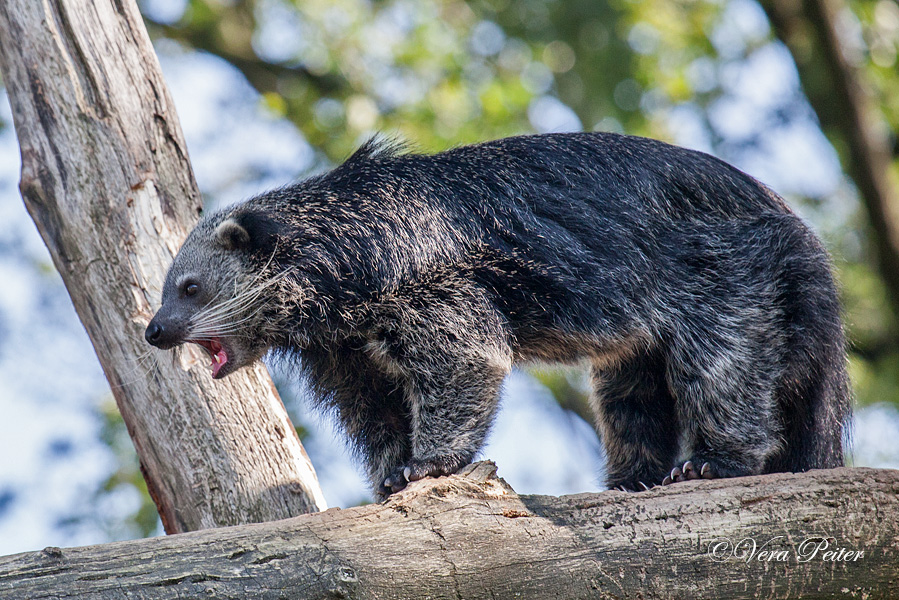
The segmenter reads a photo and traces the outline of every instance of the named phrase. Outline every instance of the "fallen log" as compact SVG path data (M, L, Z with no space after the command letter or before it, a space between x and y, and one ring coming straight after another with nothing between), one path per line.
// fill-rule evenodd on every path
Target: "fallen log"
M470 466L457 476L419 481L383 503L327 511L278 521L71 549L52 548L0 558L0 597L12 599L69 598L360 598L776 598L889 597L899 585L899 471L853 468L682 483L638 493L612 491L559 497L518 495L495 474L495 465L486 461Z

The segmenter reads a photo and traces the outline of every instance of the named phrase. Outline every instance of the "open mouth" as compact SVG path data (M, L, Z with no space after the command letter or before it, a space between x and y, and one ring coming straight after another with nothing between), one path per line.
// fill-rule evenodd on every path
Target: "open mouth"
M226 350L218 339L212 339L193 342L203 347L210 354L212 361L212 376L214 379L218 378L219 373L223 367L228 361L229 358Z

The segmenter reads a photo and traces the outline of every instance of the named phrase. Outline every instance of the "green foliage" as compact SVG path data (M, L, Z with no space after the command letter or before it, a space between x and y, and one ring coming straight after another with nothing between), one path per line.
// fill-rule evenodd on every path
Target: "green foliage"
M561 407L579 416L590 424L594 423L594 418L589 403L589 384L584 370L571 367L564 367L560 368L533 368L528 372L550 391Z
M882 115L892 132L899 131L899 50L899 4L892 0L863 0L852 2L853 15L857 22L850 18L847 25L850 30L847 37L850 42L847 53L853 62L864 69L878 103L882 110Z
M230 5L208 0L194 0L176 25L149 23L152 32L219 55L235 64L260 91L266 108L291 120L313 146L323 149L332 160L342 159L375 130L396 133L427 150L533 131L527 112L535 98L554 94L575 111L585 128L641 131L645 120L639 108L639 87L633 83L630 45L616 31L621 18L617 10L605 2L484 1L469 4L458 0L420 2L393 0L372 3L361 0L243 1ZM270 48L265 40L286 21L298 32L289 50Z

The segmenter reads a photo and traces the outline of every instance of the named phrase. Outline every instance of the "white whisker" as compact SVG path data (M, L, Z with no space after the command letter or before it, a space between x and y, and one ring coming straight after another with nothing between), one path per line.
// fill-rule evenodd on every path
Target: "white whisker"
M261 278L261 274L255 276L244 290L230 298L221 302L213 303L220 293L193 317L188 338L192 340L210 340L220 336L239 332L246 329L246 324L252 322L264 307L260 300L269 289L280 282L291 273L293 269L287 269L257 284ZM266 266L271 263L272 257Z

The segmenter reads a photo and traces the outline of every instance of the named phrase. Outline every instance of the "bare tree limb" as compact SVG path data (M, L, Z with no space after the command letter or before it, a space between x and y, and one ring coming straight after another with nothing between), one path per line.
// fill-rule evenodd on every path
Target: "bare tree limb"
M466 598L780 598L890 598L899 580L899 471L856 468L682 483L637 494L613 491L560 497L518 496L495 474L493 463L477 463L458 476L419 481L385 503L308 515L278 522L73 549L54 548L0 558L0 596L12 600L41 598L95 600L130 596L148 600L179 597L212 598Z
M175 360L148 347L142 334L159 301L165 270L184 237L197 220L201 203L189 163L185 141L134 0L0 0L0 65L10 98L22 155L21 192L93 344L137 450L147 482L168 533L283 518L324 507L314 471L263 366L214 383L208 372L209 359L190 349Z

